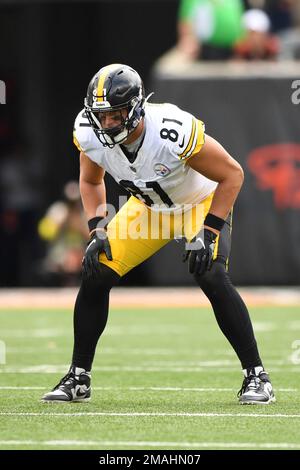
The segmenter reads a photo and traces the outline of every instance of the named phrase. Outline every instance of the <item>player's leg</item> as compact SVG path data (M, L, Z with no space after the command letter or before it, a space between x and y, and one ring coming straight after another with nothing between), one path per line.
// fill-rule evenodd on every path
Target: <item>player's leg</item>
M116 272L101 263L101 278L88 281L82 281L75 304L73 321L74 331L74 343L72 363L81 368L90 371L91 369L97 343L100 336L104 330L106 325L108 315L109 303L109 294L112 287L118 284L120 277Z
M45 394L42 399L45 402L54 402L89 401L91 394L91 377L90 373L98 341L106 325L108 314L109 298L109 294L111 287L117 284L120 278L116 272L104 265L101 265L101 276L96 280L82 280L75 304L73 320L74 332L74 341L72 362L69 371L55 387L52 391Z
M110 242L113 260L108 262L104 254L100 254L101 271L102 275L97 280L83 281L76 300L74 311L74 344L72 364L68 373L51 392L44 394L43 402L60 402L83 401L89 400L91 392L90 385L90 373L98 341L105 328L108 316L109 298L110 289L118 283L119 279L133 268L145 260L167 243L170 239L170 232L166 223L165 230L162 230L162 223L159 216L151 213L147 207L132 196L108 225L107 233Z
M240 403L269 403L275 400L271 385L268 376L265 372L260 358L249 313L247 308L241 297L232 283L227 269L231 243L231 228L232 218L230 214L216 242L214 257L214 261L211 269L200 276L194 275L196 281L210 301L215 314L216 319L221 330L232 346L241 362L245 378L241 391ZM205 217L207 210L204 210Z

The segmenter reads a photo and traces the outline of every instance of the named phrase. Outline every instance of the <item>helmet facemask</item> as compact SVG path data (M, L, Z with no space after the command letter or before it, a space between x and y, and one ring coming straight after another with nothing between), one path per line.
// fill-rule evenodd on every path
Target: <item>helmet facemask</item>
M85 109L87 117L97 137L104 147L113 148L116 144L120 144L126 140L130 134L134 131L145 114L144 110L145 100L142 89L141 88L138 96L134 96L129 102L121 104L117 106L111 106L108 101L97 103L97 96L93 101L93 105L89 106L87 98L85 100ZM109 112L120 112L120 124L114 127L104 128L101 123L101 113L106 113ZM126 116L123 115L122 110L126 110Z
M127 115L125 118L121 110L125 110L128 115L127 108L122 108L118 110L113 110L113 109L98 111L91 111L87 113L91 124L96 135L102 144L103 146L111 148L127 139L129 134L126 128ZM108 113L112 112L119 113L119 118L120 124L115 126L107 127L103 127L102 123L101 114Z

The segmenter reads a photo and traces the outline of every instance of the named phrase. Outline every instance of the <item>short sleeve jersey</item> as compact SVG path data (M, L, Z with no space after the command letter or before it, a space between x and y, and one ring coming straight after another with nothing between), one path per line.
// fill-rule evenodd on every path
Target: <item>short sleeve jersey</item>
M168 211L185 210L185 205L195 205L199 203L215 190L217 183L207 178L185 163L188 159L200 152L205 140L204 125L202 121L198 120L191 114L172 104L167 103L159 104L153 104L147 103L145 109L145 136L143 142L133 163L128 160L120 145L116 145L112 148L104 147L95 135L83 110L78 115L75 122L74 135L74 142L78 149L83 152L94 162L106 171L123 187L155 211Z

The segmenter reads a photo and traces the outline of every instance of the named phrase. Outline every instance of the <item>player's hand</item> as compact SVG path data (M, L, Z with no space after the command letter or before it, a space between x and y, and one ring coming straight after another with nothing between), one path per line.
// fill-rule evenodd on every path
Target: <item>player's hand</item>
M192 274L202 275L206 271L211 269L213 258L215 243L217 236L217 234L208 229L205 228L202 233L203 233L203 240L200 236L200 234L193 238L190 244L194 245L189 251L188 249L184 255L183 261L189 260L189 272Z
M100 266L99 257L100 253L104 252L108 260L112 260L111 247L105 230L96 230L92 234L87 246L84 257L82 261L82 275L83 279L88 279L98 277L100 274Z

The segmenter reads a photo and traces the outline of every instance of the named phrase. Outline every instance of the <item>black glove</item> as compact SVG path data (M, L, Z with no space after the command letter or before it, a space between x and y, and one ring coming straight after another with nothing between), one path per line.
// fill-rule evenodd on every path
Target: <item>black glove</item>
M210 270L212 265L215 243L217 236L215 233L208 229L203 229L204 234L203 239L198 235L192 239L190 243L194 243L196 245L191 249L186 251L183 258L184 263L189 258L189 273L194 274L202 275L206 270Z
M92 234L87 246L84 257L82 261L82 275L83 279L96 278L100 275L100 266L99 257L100 253L104 252L108 260L112 260L111 248L106 232L103 230L95 230Z

